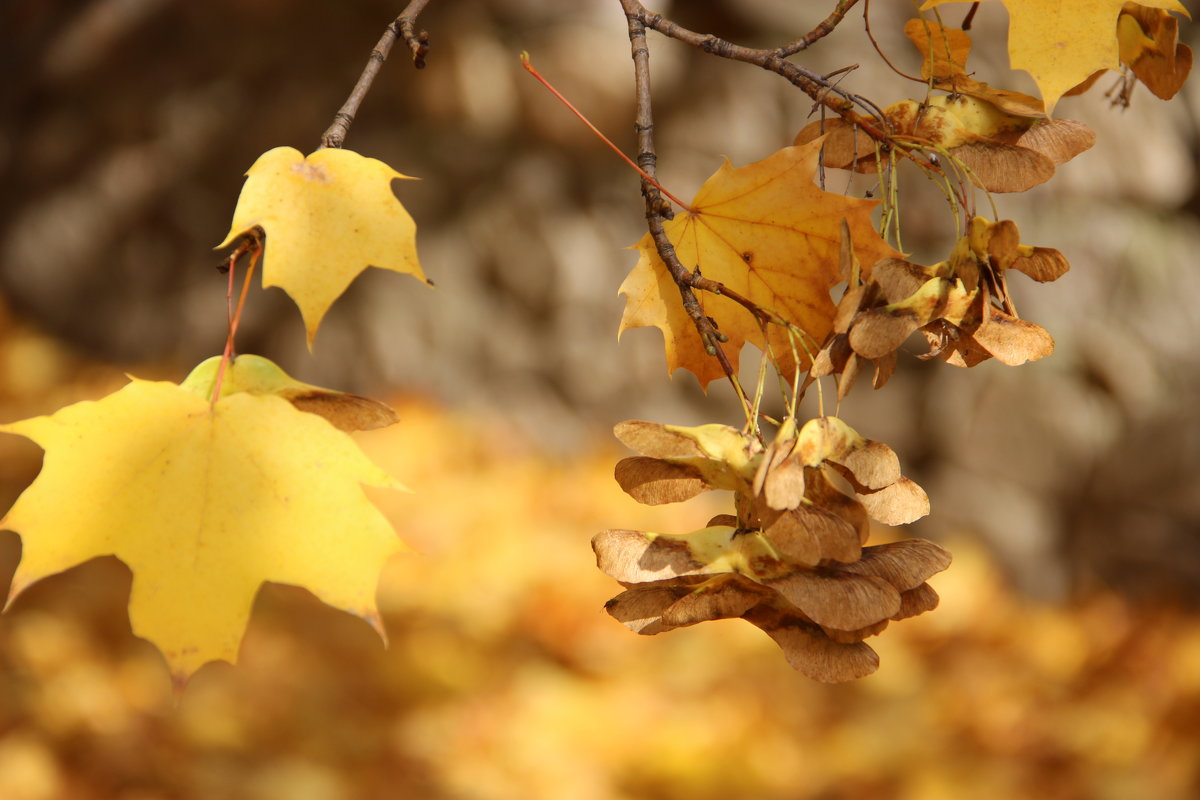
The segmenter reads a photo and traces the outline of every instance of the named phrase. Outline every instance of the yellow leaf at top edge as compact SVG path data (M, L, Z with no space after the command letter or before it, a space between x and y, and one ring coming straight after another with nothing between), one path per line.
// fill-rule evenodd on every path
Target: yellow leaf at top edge
M277 147L261 155L248 171L229 233L218 249L228 246L256 226L266 231L262 286L281 286L301 309L310 348L323 316L359 273L371 266L411 275L427 283L416 254L414 221L392 192L392 179L409 179L381 161L344 149L321 149L306 157L292 147Z
M208 660L234 661L256 592L265 580L304 586L326 603L364 617L382 633L375 604L377 577L388 557L405 549L385 517L365 496L362 485L403 488L363 454L353 440L316 415L299 411L280 396L240 392L222 396L213 408L196 392L172 383L135 380L103 400L73 404L51 415L0 425L0 431L27 436L46 450L42 471L0 523L22 536L22 556L9 599L33 582L101 555L115 555L134 572L129 611L133 631L161 649L179 684Z
M1054 3L1043 0L1002 0L1010 15L1008 47L1012 68L1028 71L1037 84L1049 115L1062 95L1099 70L1119 68L1119 49L1117 33L1117 20L1125 0L1058 0ZM1188 14L1186 8L1177 0L1141 0L1140 5ZM928 0L920 8L925 10L951 2L964 2L968 0Z

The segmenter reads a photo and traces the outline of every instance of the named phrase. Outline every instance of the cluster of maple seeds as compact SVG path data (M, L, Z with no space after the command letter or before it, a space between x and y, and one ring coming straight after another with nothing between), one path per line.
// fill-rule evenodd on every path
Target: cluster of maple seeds
M882 113L891 127L891 136L899 146L942 151L968 180L989 192L1023 192L1050 179L1058 167L1093 146L1096 136L1083 122L1048 118L1042 100L1022 93L994 88L969 76L965 65L972 43L968 34L925 19L912 19L905 25L905 33L923 56L922 78L951 95L930 97L923 102L904 100L887 107ZM823 158L826 166L873 174L880 168L874 142L858 125L843 119L815 121L800 131L795 144L803 144L825 136Z
M1057 167L1093 146L1096 136L1083 122L1046 117L1053 104L1022 93L994 88L972 77L965 66L973 43L968 33L925 19L910 19L903 31L922 54L921 79L950 95L927 98L924 102L905 100L887 107L883 112L895 143L928 151L931 147L947 155L970 182L992 193L1023 192L1052 178ZM1169 99L1178 92L1191 68L1192 50L1178 41L1178 20L1165 10L1126 2L1117 20L1120 61L1160 99ZM834 119L815 122L801 130L794 143L802 145L824 136L824 165L874 174L879 168L875 143L853 120ZM1107 70L1101 70L1062 94L1069 97L1087 91ZM1125 77L1115 101L1127 105L1135 81Z
M894 370L897 350L914 331L921 330L931 348L922 358L937 357L955 366L970 367L993 357L1011 367L1045 357L1053 351L1053 339L1043 327L1018 317L1007 289L1006 271L1014 269L1041 283L1055 280L1067 272L1070 264L1058 250L1020 244L1018 227L1010 219L994 223L975 217L947 260L928 267L899 259L879 260L864 278L849 246L842 249L848 287L838 306L831 335L815 357L810 372L812 378L837 375L839 400L845 397L858 373L860 358L875 364L874 387L883 386Z
M928 498L918 485L901 475L898 457L887 445L864 438L835 416L811 419L798 429L793 417L783 421L774 440L764 447L756 435L721 425L678 427L639 421L620 423L614 431L619 439L644 455L625 459L616 466L616 478L624 490L640 502L652 505L686 500L708 490L732 490L736 514L717 516L703 529L682 536L610 529L592 539L600 569L627 588L605 606L611 615L639 634L653 634L714 619L743 618L763 630L781 647L793 668L818 681L835 682L863 677L878 668L878 655L864 640L883 631L889 623L933 610L939 598L925 580L950 565L950 553L928 540L907 540L867 547L871 519L890 525L911 522L929 512Z

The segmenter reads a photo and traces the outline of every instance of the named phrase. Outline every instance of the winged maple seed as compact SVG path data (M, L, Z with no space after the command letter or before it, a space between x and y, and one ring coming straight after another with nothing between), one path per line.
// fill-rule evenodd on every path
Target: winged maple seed
M868 279L852 277L838 308L833 331L814 360L811 376L839 374L839 397L848 391L861 358L875 361L877 389L894 370L896 349L916 330L924 332L931 349L923 358L937 357L957 366L973 366L993 356L1006 365L1017 365L1045 357L1053 351L1053 341L1047 331L1035 324L1018 318L1006 288L1006 271L1017 270L1040 282L1054 281L1069 269L1069 264L1058 250L1020 244L1019 231L1010 219L992 223L978 216L972 220L967 234L959 239L948 260L928 267L899 259L885 259L875 264Z
M991 192L1022 192L1050 179L1058 166L1093 146L1096 135L1080 121L1046 118L1042 101L1021 93L995 89L967 75L965 63L972 44L968 34L921 18L908 21L904 31L923 56L922 76L935 88L953 93L949 96L935 96L922 103L910 99L890 105L884 112L898 140L946 152L967 170L971 181ZM826 133L824 156L826 166L874 173L878 167L875 143L853 124L839 119L813 122L796 136L796 144L812 141Z
M850 347L848 331L863 303L867 287L864 283L863 270L851 244L852 234L847 226L841 229L840 275L848 287L837 307L831 332L813 360L807 382L828 375L837 375L837 394L839 402L847 396L854 383L860 368L860 360L872 361L875 371L872 387L879 390L894 372L896 364L896 351L892 350L874 359L863 359Z
M764 447L757 437L720 424L688 428L641 421L621 422L613 431L620 440L644 454L618 463L615 476L623 489L644 504L676 502L716 488L733 491L736 515L720 515L699 531L678 535L608 529L592 539L600 569L627 588L606 604L606 611L637 633L653 634L714 619L743 618L765 631L782 648L791 666L814 679L832 683L866 676L878 667L878 656L863 640L884 630L890 622L923 613L937 606L937 595L925 580L950 565L950 553L930 541L910 540L866 547L870 518L891 525L908 523L928 513L928 498L916 484L901 475L898 458L887 445L864 438L836 417L817 417L797 429L794 418L784 421L772 442ZM841 478L848 492L835 485Z
M1132 77L1124 73L1113 103L1129 106L1134 85L1140 80L1158 99L1169 100L1177 94L1189 74L1193 59L1191 49L1178 41L1178 20L1164 9L1150 8L1134 3L1125 3L1118 18L1117 31L1120 62L1132 72ZM1098 70L1082 83L1069 91L1067 95L1079 94L1089 89L1107 70Z
M1192 63L1192 52L1188 46L1178 42L1178 20L1165 10L1146 7L1135 3L1126 3L1118 20L1118 34L1121 61L1129 66L1133 73L1154 94L1161 99L1170 99L1179 91L1189 74Z

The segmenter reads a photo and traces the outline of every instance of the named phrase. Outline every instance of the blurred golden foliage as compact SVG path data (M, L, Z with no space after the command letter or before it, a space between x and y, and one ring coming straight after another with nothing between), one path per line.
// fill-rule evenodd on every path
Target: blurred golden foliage
M766 635L731 620L659 637L635 637L603 612L611 582L593 568L588 539L615 521L649 530L684 531L703 524L723 498L703 496L677 506L647 508L626 497L611 477L618 446L602 442L566 462L544 455L504 423L401 400L399 424L360 438L372 458L415 490L415 495L373 494L416 552L393 560L380 583L379 603L392 644L386 651L365 622L324 606L303 590L271 585L261 590L237 667L217 664L202 668L176 706L164 662L152 647L130 635L126 609L131 573L113 559L100 559L33 586L0 620L0 796L6 800L219 798L324 800L420 797L473 799L768 798L940 800L944 798L1189 798L1200 786L1200 616L1165 607L1135 607L1115 595L1097 594L1060 607L1032 604L1017 597L982 551L967 541L951 541L956 563L931 581L943 598L940 608L871 641L884 658L879 673L849 685L817 685L791 671ZM5 533L0 558L11 572L17 537ZM21 404L5 396L4 414Z

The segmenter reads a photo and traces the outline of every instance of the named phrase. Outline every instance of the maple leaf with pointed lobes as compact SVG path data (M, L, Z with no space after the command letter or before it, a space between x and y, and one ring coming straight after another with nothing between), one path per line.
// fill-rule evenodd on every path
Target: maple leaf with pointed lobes
M248 171L229 233L217 249L225 248L257 226L266 231L262 286L281 286L301 309L310 348L323 317L334 302L363 270L371 266L411 275L428 284L417 258L414 221L391 191L392 179L409 179L383 162L345 149L321 149L306 157L293 147L277 147L263 154Z
M870 216L878 201L857 199L821 190L813 181L821 141L802 146L783 148L764 160L734 169L728 161L700 188L689 209L664 225L681 263L800 327L810 339L805 344L814 351L829 331L835 310L829 291L838 281L840 226L845 218L853 232L856 252L866 265L897 254L874 230ZM628 297L618 334L635 327L656 326L663 332L669 372L682 367L694 373L703 387L725 375L718 361L709 355L681 301L679 291L648 234L636 246L642 255L618 291ZM764 350L769 344L784 374L794 371L791 342L783 326L771 325L766 339L754 315L729 297L697 291L697 299L718 330L728 338L726 352L736 372L741 347L748 342Z
M164 654L178 686L206 661L235 659L255 595L264 580L304 586L328 604L362 616L383 635L374 599L378 574L390 556L405 549L384 516L365 496L362 485L404 488L369 460L351 439L326 420L295 408L278 389L305 385L263 370L265 360L242 356L228 370L226 389L213 407L209 401L218 360L205 361L182 385L136 380L100 401L76 403L52 414L0 426L1 431L27 436L46 450L42 471L0 523L22 537L22 558L12 582L9 602L32 582L101 555L115 555L134 572L129 608L132 632L154 643Z
M1119 48L1116 24L1126 0L1002 0L1010 15L1008 49L1012 68L1025 70L1032 75L1043 97L1047 114L1052 111L1059 98L1098 70L1115 69L1119 66ZM1188 14L1186 8L1177 0L1145 0L1138 5ZM950 2L966 2L970 0L928 0L920 8L924 10Z

